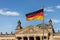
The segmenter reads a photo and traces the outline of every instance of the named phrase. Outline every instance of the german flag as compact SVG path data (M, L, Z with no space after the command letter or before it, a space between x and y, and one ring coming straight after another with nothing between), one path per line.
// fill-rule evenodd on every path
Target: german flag
M43 9L39 9L41 10L38 10L34 12L26 14L26 19L27 21L34 20L44 20L44 16Z

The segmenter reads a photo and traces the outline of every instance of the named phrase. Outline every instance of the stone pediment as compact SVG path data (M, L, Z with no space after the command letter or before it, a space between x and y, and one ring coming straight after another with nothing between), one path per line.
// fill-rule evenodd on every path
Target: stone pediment
M28 27L21 30L16 34L38 34L43 33L43 29L38 28L40 27L28 26ZM46 29L44 32L47 33Z

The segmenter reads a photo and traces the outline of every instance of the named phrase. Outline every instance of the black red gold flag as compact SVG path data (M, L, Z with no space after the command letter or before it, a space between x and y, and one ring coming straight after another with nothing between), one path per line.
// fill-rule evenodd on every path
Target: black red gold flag
M43 9L38 10L27 14L26 15L26 20L30 21L31 20L44 20L44 14Z

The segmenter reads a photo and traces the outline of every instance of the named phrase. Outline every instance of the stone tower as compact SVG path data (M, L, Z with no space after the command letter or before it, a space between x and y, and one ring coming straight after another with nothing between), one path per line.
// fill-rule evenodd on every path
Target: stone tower
M16 29L16 33L17 32L22 29L20 20L19 19L18 24Z
M52 20L50 18L49 23L49 25L52 26Z
M54 30L52 24L52 20L50 18L49 23L49 25L48 29L51 35L52 34L53 36Z

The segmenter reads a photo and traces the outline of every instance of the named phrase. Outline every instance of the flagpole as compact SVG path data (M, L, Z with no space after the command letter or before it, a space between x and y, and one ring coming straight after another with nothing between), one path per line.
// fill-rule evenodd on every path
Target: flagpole
M44 40L44 13L43 16L43 36L42 40ZM43 14L44 12L44 7L43 9Z
M44 40L44 19L43 21L43 40Z

